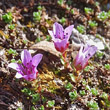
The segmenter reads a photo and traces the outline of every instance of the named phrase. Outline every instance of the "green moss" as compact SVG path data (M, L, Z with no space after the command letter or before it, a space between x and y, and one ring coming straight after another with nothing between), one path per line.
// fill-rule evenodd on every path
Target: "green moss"
M86 94L85 90L80 90L79 93L80 91L80 95L85 96L83 95L87 95Z
M6 14L2 16L2 18L5 22L6 23L11 23L12 21L12 14L13 13L10 12L6 13Z
M54 106L55 105L55 101L53 99L52 101L48 101L47 104L48 107L50 108Z
M99 95L98 94L98 90L95 88L91 88L91 93L95 96Z
M72 92L69 92L70 99L73 100L77 99L78 95L76 90Z
M63 16L60 20L60 23L64 24L66 21L66 20Z
M83 25L79 25L78 27L77 25L77 29L82 35L85 31L85 27Z
M33 12L33 20L36 21L40 21L41 19L41 13L39 12Z
M86 7L84 8L85 14L89 14L93 13L93 9Z
M104 65L107 70L110 70L110 64L106 64Z
M90 109L91 110L98 110L99 108L98 103L94 101L93 102L92 100L88 102L87 105Z
M62 5L64 1L65 0L59 0L56 2L60 5Z
M107 19L108 17L108 13L104 11L103 11L99 13L97 17L100 21L103 21Z
M91 20L88 22L90 27L93 28L98 26L98 22L97 24L96 21L91 21Z
M66 89L68 90L72 90L73 86L69 81L65 86Z

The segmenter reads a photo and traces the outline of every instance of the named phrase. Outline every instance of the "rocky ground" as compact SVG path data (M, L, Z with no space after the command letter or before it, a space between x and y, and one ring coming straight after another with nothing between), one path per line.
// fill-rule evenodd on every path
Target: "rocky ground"
M1 0L0 3L0 110L110 110L110 10L110 4L109 0L74 0L74 2L71 0ZM72 69L64 67L61 61L60 57L61 53L56 50L49 34L48 30L53 28L53 23L58 22L63 25L64 28L68 26L73 24L74 26L71 36L69 40L70 44L67 50L67 59L72 67L73 61L75 57L79 50L81 43L95 45L98 49L97 53L90 59L87 67L79 73L75 73ZM28 49L33 56L37 53L43 53L43 58L38 67L39 74L36 80L29 82L23 79L16 79L15 77L16 71L7 67L10 62L21 62L20 57L21 51L25 50L23 49Z

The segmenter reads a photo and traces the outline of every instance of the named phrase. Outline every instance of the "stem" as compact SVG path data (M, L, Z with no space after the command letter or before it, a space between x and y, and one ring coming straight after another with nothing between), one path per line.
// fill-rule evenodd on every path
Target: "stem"
M67 53L65 50L62 54L64 62L66 63L66 59Z
M69 63L66 58L67 58L67 52L65 50L62 54L64 63L64 66L67 68L69 68Z

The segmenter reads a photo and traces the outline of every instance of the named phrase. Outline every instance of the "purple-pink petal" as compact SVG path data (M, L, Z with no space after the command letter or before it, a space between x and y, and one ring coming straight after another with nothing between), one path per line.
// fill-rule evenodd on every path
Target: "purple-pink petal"
M37 67L41 60L42 60L42 56L44 56L42 54L38 54L34 56L33 55L32 61L32 65L36 67Z
M80 49L75 59L76 59L76 61L75 65L78 65L79 63L80 61L80 63L83 62L85 57L83 53L83 45L81 45Z
M61 51L59 52L63 52L67 49L68 45L68 40L66 39L62 39L64 40L58 40L55 42L54 42L56 50Z
M54 32L54 36L55 36L60 39L63 39L64 35L64 30L61 24L60 24L56 22L56 24L55 22L53 28Z
M82 51L83 53L87 51L88 51L88 49L92 46L88 44L85 45L85 47L82 43L81 47L83 47Z
M32 68L25 69L25 71L23 75L19 72L17 73L15 77L18 78L24 78L26 80L31 80L29 81L36 79L38 72L38 71L34 66L34 69L33 67L31 72L31 69Z
M26 80L32 80L36 79L37 75L37 73L32 73L34 74L25 75L22 77Z
M31 79L36 79L37 75L37 73L32 73L34 74L30 74L29 77Z
M23 78L23 75L19 72L17 72L15 76L15 77L19 79L19 78Z
M84 61L85 56L83 55L84 54L78 53L75 59L76 59L76 61L75 65L82 64Z
M30 51L25 50L23 51L22 51L21 55L21 59L24 66L27 67L27 64L31 62L30 61L32 60L32 57L30 53L28 52Z
M22 71L23 69L22 65L15 63L11 63L7 66L17 71Z
M72 34L72 32L74 25L72 25L68 26L66 29L65 27L64 34L67 39L69 39L71 34Z
M88 52L88 54L89 58L93 56L96 52L97 51L97 47L95 46L91 46Z
M55 39L55 35L54 37L53 31L49 30L48 31L49 33L52 38L53 42Z
M78 54L77 55L75 59L74 64L75 68L78 70L84 69L87 64L88 64L88 60L94 55L97 50L97 47L93 46L91 46L87 44L88 45L83 46L85 45L81 45L81 47Z
M85 61L86 61L92 57L95 53L97 51L97 47L93 46L92 46L90 47L89 47L87 52L85 56Z
M23 78L28 81L29 79L30 81L29 76L29 75L24 75Z

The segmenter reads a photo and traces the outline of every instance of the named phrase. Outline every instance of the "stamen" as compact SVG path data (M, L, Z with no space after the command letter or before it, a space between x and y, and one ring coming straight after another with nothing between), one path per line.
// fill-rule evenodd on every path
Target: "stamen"
M84 57L87 58L87 56Z
M90 53L87 55L90 56Z

